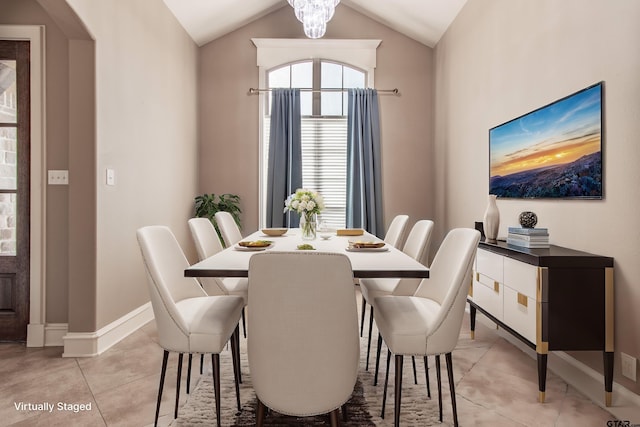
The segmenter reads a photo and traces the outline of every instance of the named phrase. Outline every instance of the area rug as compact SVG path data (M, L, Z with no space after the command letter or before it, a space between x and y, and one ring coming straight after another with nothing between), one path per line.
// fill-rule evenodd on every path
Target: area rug
M373 340L369 371L365 370L366 337L361 339L361 360L359 377L352 396L347 405L347 421L341 420L341 425L346 427L393 426L393 375L394 369L392 360L390 375L385 418L381 419L381 411L386 351L383 350L378 386L373 386L375 355L375 339ZM446 427L452 425L446 418L449 411L445 411L444 423L439 422L437 390L434 366L430 366L430 375L432 398L427 398L424 370L421 362L417 363L418 371L418 385L414 383L413 371L411 365L411 358L405 358L402 395L401 425L410 426L423 426L436 425ZM242 410L238 412L236 404L231 359L227 351L221 355L221 421L223 426L255 426L257 401L251 385L251 378L246 357L245 340L241 338L242 380L240 391ZM211 372L210 366L206 366L204 374L197 379L197 384L179 411L178 417L170 425L174 427L206 426L215 425L215 408ZM328 416L305 417L301 418L285 416L271 411L265 419L265 426L311 426L330 425ZM443 405L451 405L448 394L443 390ZM443 379L443 389L448 388L446 373Z

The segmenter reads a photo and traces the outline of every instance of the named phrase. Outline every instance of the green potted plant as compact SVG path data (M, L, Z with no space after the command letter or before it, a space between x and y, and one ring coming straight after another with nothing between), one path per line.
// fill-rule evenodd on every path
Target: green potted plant
M205 194L195 197L195 217L207 217L213 224L222 242L222 237L215 219L216 212L223 211L229 212L231 214L239 228L241 228L240 213L242 212L239 206L240 202L240 196L233 194L225 194L217 195L213 193L209 194Z

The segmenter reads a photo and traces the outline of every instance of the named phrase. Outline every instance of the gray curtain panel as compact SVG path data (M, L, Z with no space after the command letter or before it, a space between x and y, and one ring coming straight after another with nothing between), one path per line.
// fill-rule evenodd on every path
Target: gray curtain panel
M346 226L362 228L375 235L380 236L384 234L382 215L381 151L380 144L380 130L378 100L378 95L376 89L348 89L348 125L347 148L347 197Z
M300 89L272 89L272 99L269 147L267 173L267 227L296 227L300 224L298 214L283 213L285 199L302 186L301 120L300 105Z

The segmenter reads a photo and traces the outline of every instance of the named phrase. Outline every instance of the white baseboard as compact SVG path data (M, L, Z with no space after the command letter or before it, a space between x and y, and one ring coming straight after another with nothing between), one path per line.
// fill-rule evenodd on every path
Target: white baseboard
M29 323L27 326L27 347L43 347L45 344L45 325L43 324Z
M68 332L62 337L64 344L64 348L63 357L92 357L101 354L112 346L140 328L154 318L152 307L150 302L149 302L95 332Z
M27 329L27 347L40 347L63 346L63 337L67 334L68 328L68 323L49 323L47 324L28 324Z
M44 347L57 346L64 346L63 338L68 332L68 323L47 323L44 328Z
M604 389L604 375L562 351L553 351L548 354L548 369L586 396L596 404L609 412L619 420L626 420L632 423L640 423L640 396L614 381L612 397L612 406L606 407L604 401L605 396ZM535 351L518 339L500 327L497 332L500 336L534 359L538 358ZM493 328L495 323L478 312L476 317L477 321Z
M549 352L549 365L555 374L559 376L566 382L577 389L606 410L615 415L618 420L628 420L635 424L640 422L640 396L614 381L613 383L612 402L612 406L605 408L604 401L604 382L603 375L592 368L561 351Z

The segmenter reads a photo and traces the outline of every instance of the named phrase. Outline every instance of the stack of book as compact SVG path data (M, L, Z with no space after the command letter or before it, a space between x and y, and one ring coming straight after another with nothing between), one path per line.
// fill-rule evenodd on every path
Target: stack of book
M549 248L549 238L548 229L544 228L509 227L507 241L508 244L527 248Z

